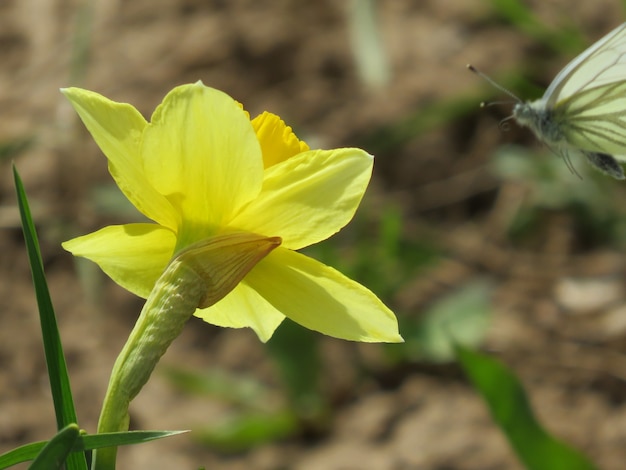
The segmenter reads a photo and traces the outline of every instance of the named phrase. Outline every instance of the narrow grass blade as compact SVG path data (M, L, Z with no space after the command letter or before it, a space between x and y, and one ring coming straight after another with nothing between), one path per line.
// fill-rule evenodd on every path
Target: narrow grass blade
M68 375L61 342L45 276L37 236L22 182L15 166L13 166L14 179L22 224L33 281L38 305L46 360L57 423L57 429L62 429L69 424L77 422ZM68 470L87 470L85 456L78 454L74 454L68 459L67 466Z
M524 390L519 381L507 368L498 361L490 357L462 347L457 347L457 357L468 378L485 400L494 420L502 430L519 458L528 470L595 470L594 465L581 453L550 435L541 425L536 418Z
M110 433L91 435L81 435L75 440L71 449L72 452L80 452L104 447L130 445L143 443L188 432L189 431L126 431L128 432ZM4 469L17 464L35 459L46 446L48 442L47 440L28 444L12 450L4 454L0 455L0 470Z
M44 446L28 469L31 470L49 470L60 469L65 462L79 436L80 431L78 425L74 424L70 424L61 430Z
M120 446L139 444L151 441L189 432L188 430L161 430L153 431L144 430L140 431L131 431L86 435L82 436L77 443L73 451L86 450L90 450L107 447Z

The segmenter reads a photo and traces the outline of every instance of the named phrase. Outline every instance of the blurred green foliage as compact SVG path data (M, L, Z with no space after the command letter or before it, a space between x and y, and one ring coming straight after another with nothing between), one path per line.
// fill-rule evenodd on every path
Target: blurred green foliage
M493 418L505 435L520 459L529 470L594 470L594 465L579 452L553 437L544 429L536 418L522 385L514 375L498 361L490 357L460 346L456 349L459 362L472 384L485 400Z
M583 155L573 155L573 164L578 175L574 174L561 158L549 152L538 155L527 149L515 146L504 146L495 153L491 162L492 171L505 183L515 184L523 189L523 196L514 213L510 215L510 224L508 228L508 235L511 241L515 242L540 231L546 217L558 212L566 214L571 221L578 240L588 246L612 245L618 247L624 247L626 242L626 207L619 203L623 190L620 183L596 171L585 161Z
M34 143L34 137L28 136L29 137L24 137L2 142L0 142L0 161L5 160L11 160L16 158L20 154L24 151L30 148Z
M492 283L485 279L476 279L465 284L440 298L422 312L416 320L405 316L400 317L401 331L405 339L405 344L387 345L388 353L398 361L428 361L436 363L451 362L456 359L455 346L459 344L469 347L477 347L481 344L490 322L491 299Z
M179 368L169 368L165 370L166 377L178 388L187 392L207 397L228 405L229 411L223 419L198 428L194 434L199 441L222 452L238 452L275 440L295 435L305 430L318 430L328 427L328 406L320 389L320 364L316 334L286 319L267 344L267 350L277 366L284 387L280 390L264 385L252 377L229 374L222 370L211 370L206 372L186 371Z
M495 14L506 21L526 35L532 38L536 42L548 46L556 52L570 54L581 50L585 47L586 41L578 28L574 25L567 22L567 15L562 15L563 20L560 24L552 25L548 25L539 19L528 3L517 0L489 0Z

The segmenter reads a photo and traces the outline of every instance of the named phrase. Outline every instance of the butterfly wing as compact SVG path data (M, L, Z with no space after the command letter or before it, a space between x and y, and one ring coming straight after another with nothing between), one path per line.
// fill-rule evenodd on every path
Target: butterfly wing
M623 155L626 150L626 22L606 35L572 61L559 73L546 92L543 99L552 114L551 118L558 123L558 128L570 147L578 148L586 154L589 161L604 172L617 177L612 169L618 165L614 158L605 158L614 155Z
M626 72L620 81L593 88L583 90L560 102L553 108L554 118L560 122L560 127L569 145L584 150L609 154L623 154L626 150Z
M560 101L568 98L588 88L594 88L626 79L626 23L623 23L607 34L571 61L554 79L544 94L543 100L549 107L553 107Z
M622 80L626 77L626 22L617 27L575 58L560 71L543 95L543 100L550 106L554 106L558 101L565 99L586 88L595 87Z

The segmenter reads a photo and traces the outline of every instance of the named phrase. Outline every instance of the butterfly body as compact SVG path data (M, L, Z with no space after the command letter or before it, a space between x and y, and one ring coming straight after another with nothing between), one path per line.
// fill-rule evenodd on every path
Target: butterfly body
M558 115L554 110L547 106L544 100L540 99L532 102L520 102L515 105L513 111L513 116L520 125L530 128L540 139L550 146L560 147L567 143L567 141L564 130L562 129L563 125L559 120Z
M570 152L581 152L592 166L615 179L624 179L624 172L617 159L613 154L620 151L626 152L626 141L622 142L619 138L616 142L605 139L595 139L587 137L580 138L586 132L574 124L564 111L567 107L562 105L554 109L548 106L544 99L531 102L521 102L514 105L513 116L518 123L532 130L535 135L557 154L569 163L570 158Z

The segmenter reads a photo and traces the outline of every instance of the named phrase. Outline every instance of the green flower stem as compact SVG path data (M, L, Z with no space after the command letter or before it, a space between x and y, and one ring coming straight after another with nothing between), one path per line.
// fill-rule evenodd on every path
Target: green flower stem
M266 237L246 232L234 232L211 237L189 246L177 253L155 284L129 337L114 366L98 424L98 433L127 431L129 426L129 404L147 382L154 368L171 343L181 332L185 324L197 309L211 306L229 293L262 258L281 244L280 237ZM91 470L114 470L117 450L115 446L95 451Z
M128 408L131 401L139 392L148 380L154 368L171 343L181 332L187 320L191 317L206 293L206 282L196 271L183 261L175 258L166 269L155 285L143 308L134 328L115 363L103 405L97 429L98 433L115 432L128 430L129 424ZM92 470L114 470L115 466L117 447L111 447L95 450Z

